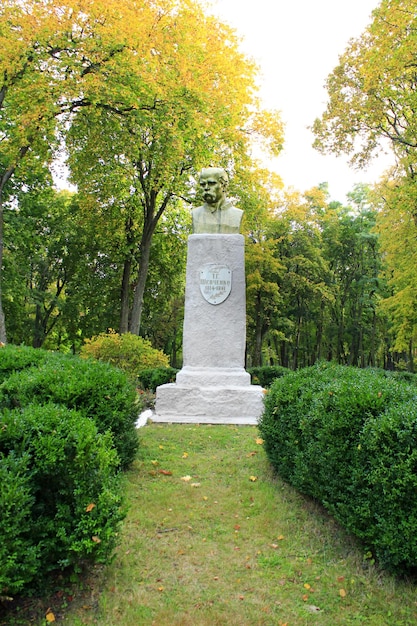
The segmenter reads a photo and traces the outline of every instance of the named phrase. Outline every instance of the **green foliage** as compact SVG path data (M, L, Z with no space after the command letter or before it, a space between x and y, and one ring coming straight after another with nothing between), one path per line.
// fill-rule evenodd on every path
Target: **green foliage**
M26 406L23 410L2 411L0 434L1 516L0 527L2 539L0 547L0 593L17 593L35 586L39 588L49 573L58 569L77 568L85 561L105 563L115 546L118 527L122 519L119 478L117 473L118 459L110 433L100 434L93 422L76 411L52 404Z
M25 584L34 578L39 568L40 551L38 546L31 540L31 512L35 500L30 488L29 468L30 458L28 453L16 455L12 449L7 456L0 452L0 538L0 595L5 593L12 594L22 589ZM3 447L3 432L1 432L1 450Z
M40 364L12 374L0 385L0 408L9 408L24 407L32 403L42 404L52 402L78 411L95 422L99 432L111 431L122 467L127 467L135 457L138 445L135 423L140 407L139 401L134 387L123 372L105 363L51 352ZM2 353L0 350L0 362Z
M417 564L417 518L412 512L416 507L415 471L417 440L417 412L412 408L417 399L415 386L406 383L383 371L359 369L327 364L320 364L290 374L275 381L267 397L260 427L268 456L278 473L301 491L316 498L350 531L363 540L383 565L403 572Z
M285 375L290 371L286 368L281 366L263 366L261 367L252 367L247 370L251 376L251 380L252 384L260 385L265 388L267 387L269 388L275 379Z
M87 340L81 351L81 356L85 358L91 357L111 364L121 369L134 379L145 369L157 367L168 367L168 358L162 351L155 349L151 346L150 342L137 335L129 333L119 334L112 332L101 334L92 338L91 340Z
M137 381L143 390L150 390L155 392L157 387L164 384L175 382L176 373L180 370L170 367L159 367L155 368L151 368L141 371Z
M353 162L359 165L367 163L387 139L397 155L412 174L416 160L416 117L415 78L412 67L415 54L416 36L416 20L414 0L382 0L373 13L373 21L358 38L350 40L345 51L339 58L339 63L327 79L328 102L327 107L321 118L316 120L313 129L317 138L315 146L323 151L350 154Z
M6 379L11 373L25 369L29 367L38 365L48 357L48 352L26 346L15 346L8 344L0 348L0 382Z

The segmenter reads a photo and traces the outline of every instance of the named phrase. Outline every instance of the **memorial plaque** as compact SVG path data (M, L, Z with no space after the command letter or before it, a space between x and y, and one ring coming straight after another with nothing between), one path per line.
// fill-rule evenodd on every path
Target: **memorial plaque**
M231 292L232 280L232 272L227 266L223 265L208 264L200 270L200 290L205 300L211 304L216 305L223 303L227 299Z

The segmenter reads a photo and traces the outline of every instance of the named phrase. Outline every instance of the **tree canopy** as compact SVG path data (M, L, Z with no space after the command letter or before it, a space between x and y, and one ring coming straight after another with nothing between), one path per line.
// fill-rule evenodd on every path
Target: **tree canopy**
M233 170L239 163L248 166L250 145L259 140L275 155L282 147L283 133L279 114L262 110L256 95L256 66L240 52L238 39L233 31L208 14L205 6L195 0L169 0L132 2L128 0L33 0L6 1L0 10L0 77L1 137L3 147L0 195L27 152L45 162L52 156L51 149L58 143L69 151L72 180L78 185L82 205L126 254L121 313L121 329L139 332L153 234L163 213L181 197L189 196L189 180L201 166L214 162ZM133 287L133 298L126 291Z
M417 165L417 96L416 92L417 78L416 50L417 38L417 17L413 0L383 0L373 12L373 20L360 38L351 40L346 50L339 59L339 63L327 79L328 105L321 118L316 120L313 127L316 137L315 146L323 151L350 154L354 163L364 165L386 141L402 162L405 171L414 172Z

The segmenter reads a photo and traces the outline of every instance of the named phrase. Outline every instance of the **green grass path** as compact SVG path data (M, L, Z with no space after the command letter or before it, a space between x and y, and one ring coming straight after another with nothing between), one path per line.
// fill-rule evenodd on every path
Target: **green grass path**
M121 543L114 561L103 573L99 589L92 590L96 601L66 613L64 623L73 626L96 624L103 626L182 626L247 625L284 626L307 625L330 626L357 624L372 626L414 626L417 622L417 594L414 584L398 581L364 561L362 549L320 508L274 476L267 461L256 427L245 426L171 425L150 424L139 431L141 446L138 459L127 475L128 516L123 527Z

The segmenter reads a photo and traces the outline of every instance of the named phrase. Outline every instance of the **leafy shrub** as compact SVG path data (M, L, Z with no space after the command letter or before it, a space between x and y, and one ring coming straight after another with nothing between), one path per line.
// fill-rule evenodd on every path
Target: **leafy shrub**
M103 333L85 342L81 349L81 356L84 358L92 358L109 363L125 371L131 379L136 379L139 374L145 369L158 367L168 367L169 363L168 357L161 351L153 348L150 342L136 335L129 333L119 335L119 334L112 332L107 334Z
M127 467L134 459L138 446L138 441L135 423L141 407L135 388L122 371L102 362L91 360L84 360L77 357L55 353L49 353L48 358L36 366L11 374L0 386L0 408L24 407L32 403L41 404L51 402L77 410L83 415L92 419L101 433L111 430L122 467Z
M13 594L39 586L52 571L78 568L82 562L103 562L107 560L115 545L119 525L122 519L119 478L117 473L118 459L110 433L99 434L93 421L63 406L47 404L28 406L21 410L4 411L0 420L0 529L2 540L0 544L0 594Z
M164 384L175 382L175 379L178 369L170 367L160 367L156 368L151 368L141 371L138 378L138 383L143 390L150 390L155 392L157 387Z
M28 472L30 458L28 452L17 456L11 450L7 457L0 452L0 549L0 595L17 593L35 577L39 568L40 558L40 548L31 540L31 526L32 522L31 513L34 502L34 498L30 488L30 480Z
M417 399L416 388L384 372L324 364L294 372L274 382L266 399L264 413L260 421L260 431L265 441L265 449L275 469L299 490L316 498L350 531L362 539L384 565L401 571L417 565L417 515L409 513L413 508L417 510L416 470L417 466L417 410L410 411Z
M249 372L251 376L251 380L252 384L260 385L265 388L269 388L275 379L283 376L287 374L290 370L287 368L280 366L264 366L260 367L247 368Z
M5 345L0 348L0 383L8 377L11 373L25 369L32 366L40 364L43 361L48 358L49 353L47 351L26 346Z

